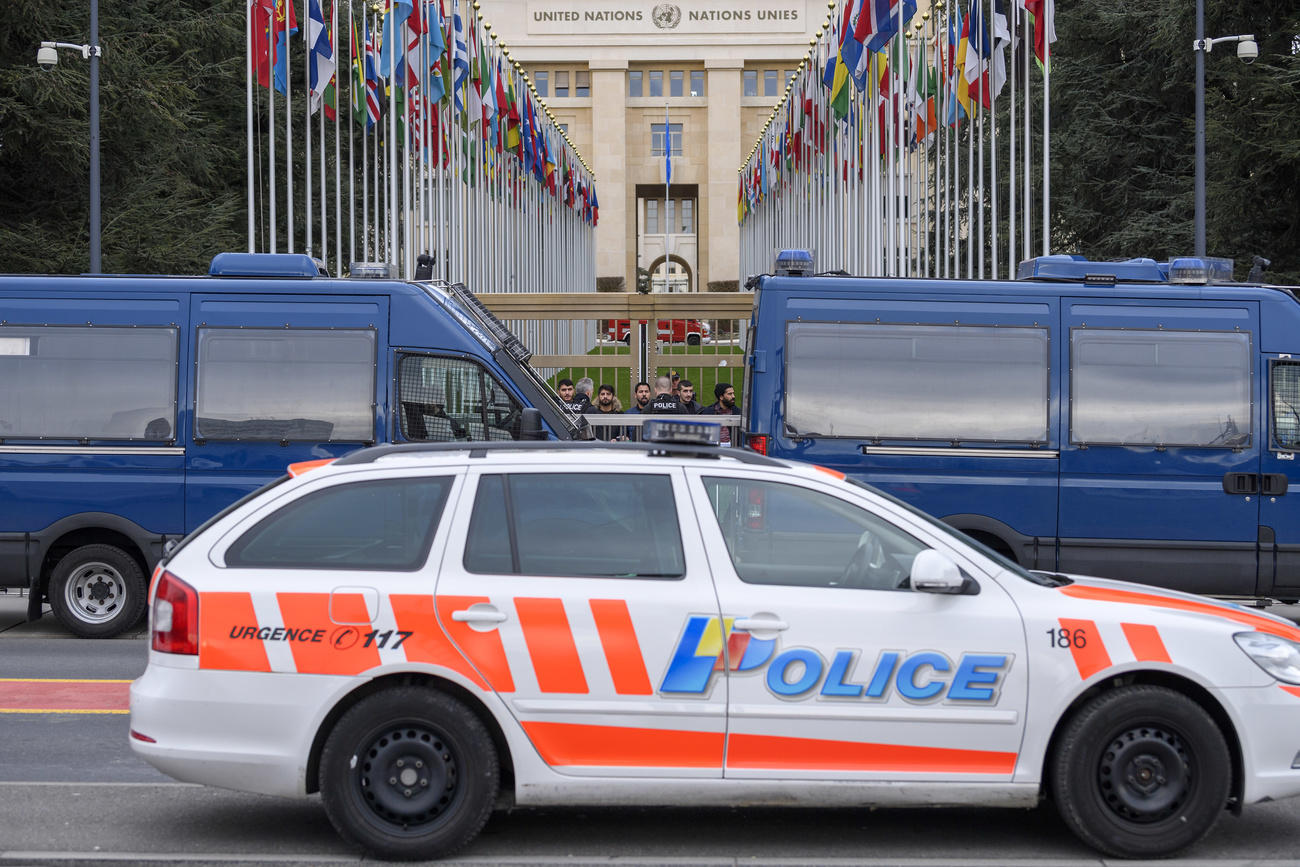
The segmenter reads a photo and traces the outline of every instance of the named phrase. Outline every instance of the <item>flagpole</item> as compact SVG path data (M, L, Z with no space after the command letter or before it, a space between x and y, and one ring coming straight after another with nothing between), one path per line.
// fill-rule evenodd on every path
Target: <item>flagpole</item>
M337 13L338 9L338 0L331 0L331 33L335 64L334 76L335 98L334 158L335 178L335 261L336 275L340 277L343 273L342 248L342 215L341 196L340 107L341 79L338 74L339 64Z
M286 252L294 253L294 208L293 185L292 114L291 101L291 42L288 21L286 17L285 48L285 118L286 132L285 151L286 167L285 171L287 190L286 202L287 216L286 233ZM292 0L284 0L286 8L292 9Z
M313 189L312 166L312 104L315 94L311 82L311 67L314 55L314 46L310 44L311 32L313 28L310 7L311 0L308 0L307 24L303 31L306 48L304 52L304 82L306 83L304 148L305 164L304 180L305 184L305 251L308 256L313 256Z
M1051 39L1045 36L1044 41L1043 78L1043 128L1042 209L1042 255L1050 255L1050 71ZM1044 28L1047 35L1052 32L1053 23L1051 18L1054 14L1053 0L1048 0L1043 4Z
M255 221L256 195L254 157L254 112L253 108L254 92L253 84L255 60L253 39L255 10L257 0L247 0L246 5L246 138L247 174L247 252L256 252Z

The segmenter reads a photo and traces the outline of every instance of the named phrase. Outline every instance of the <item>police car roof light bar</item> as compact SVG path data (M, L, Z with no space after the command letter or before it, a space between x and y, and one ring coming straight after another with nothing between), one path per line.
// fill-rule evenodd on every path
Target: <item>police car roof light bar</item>
M660 444L691 444L707 446L719 446L721 425L717 423L698 421L678 421L667 419L649 419L642 425L642 435L645 442Z

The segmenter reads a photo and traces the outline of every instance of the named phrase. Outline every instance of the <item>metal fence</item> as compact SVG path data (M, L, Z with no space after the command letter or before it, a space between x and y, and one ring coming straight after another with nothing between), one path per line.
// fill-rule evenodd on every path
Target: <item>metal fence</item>
M754 301L752 292L651 294L613 293L484 293L477 297L533 351L532 365L553 384L566 377L577 382L585 377L593 380L593 399L601 383L613 386L623 409L630 409L636 383L644 380L652 384L656 376L675 373L695 386L695 398L704 407L714 402L714 386L721 382L734 386L738 404L743 388L748 323Z

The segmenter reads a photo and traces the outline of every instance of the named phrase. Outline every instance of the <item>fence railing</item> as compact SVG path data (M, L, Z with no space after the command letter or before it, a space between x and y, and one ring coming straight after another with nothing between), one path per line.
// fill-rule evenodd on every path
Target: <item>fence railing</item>
M754 300L752 292L656 293L486 293L476 296L535 352L531 364L550 380L591 378L597 389L602 383L613 386L623 408L631 407L635 383L675 372L695 386L695 397L703 406L714 402L714 386L721 381L734 386L738 400L742 390L748 323ZM563 336L539 345L535 337L543 333Z

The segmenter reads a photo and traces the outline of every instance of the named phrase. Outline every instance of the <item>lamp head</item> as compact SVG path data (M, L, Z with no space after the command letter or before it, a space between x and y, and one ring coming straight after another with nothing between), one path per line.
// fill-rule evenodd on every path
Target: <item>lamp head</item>
M53 69L58 63L58 56L57 51L53 43L43 42L38 50L36 59L38 64L42 69L49 70Z
M1242 38L1237 45L1237 53L1238 59L1247 64L1251 64L1257 59L1259 52L1257 44L1252 35Z

